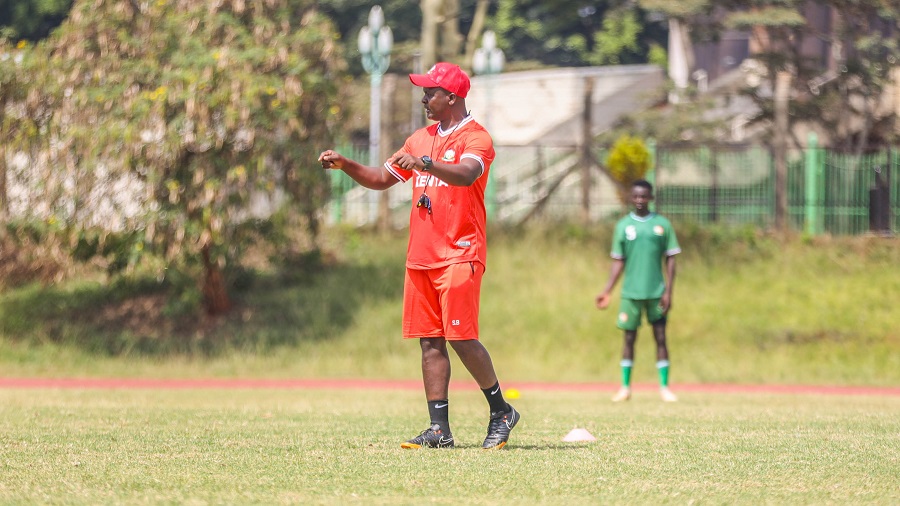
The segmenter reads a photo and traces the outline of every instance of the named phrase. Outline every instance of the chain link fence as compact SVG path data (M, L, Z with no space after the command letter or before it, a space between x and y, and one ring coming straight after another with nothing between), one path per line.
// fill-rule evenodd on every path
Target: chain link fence
M867 233L893 234L900 220L900 149L894 148L858 156L813 147L789 153L787 180L787 223L794 229L812 234L855 235ZM735 147L654 147L654 167L647 177L656 187L655 209L676 223L751 225L768 228L775 224L775 164L770 151L764 147L752 145ZM506 224L517 224L534 220L561 221L587 219L594 221L619 218L628 208L619 198L616 185L603 170L606 158L606 148L593 149L590 156L596 162L590 171L583 171L585 157L578 146L496 146L497 156L491 171L486 200L490 220ZM408 185L398 185L385 192L375 192L361 188L340 171L332 171L333 198L326 209L329 223L346 223L359 226L373 225L380 219L388 219L392 227L401 228L407 225L412 192ZM358 160L368 160L364 150L344 149Z

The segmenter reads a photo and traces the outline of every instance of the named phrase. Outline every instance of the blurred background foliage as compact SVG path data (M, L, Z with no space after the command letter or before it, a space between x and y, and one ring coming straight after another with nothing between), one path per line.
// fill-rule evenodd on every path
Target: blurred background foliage
M0 141L2 145L0 232L2 285L15 286L35 279L54 283L74 274L83 265L99 267L112 278L147 271L172 290L186 313L204 307L209 314L224 314L231 306L229 291L245 269L267 264L266 257L307 261L317 248L318 211L327 197L325 174L300 166L344 134L339 128L353 111L356 88L344 77L362 75L354 42L371 4L360 0L225 0L212 5L202 0L19 0L0 4ZM527 66L637 62L665 36L658 24L645 29L640 8L628 2L606 2L576 9L568 2L525 2L470 0L413 3L390 0L383 3L397 43L393 65L405 71L419 58L425 9L438 9L438 59L461 60L472 48L490 16L503 44L516 47L510 58ZM19 194L9 189L24 186L37 191Z
M330 189L324 173L309 165L323 147L346 141L367 115L360 101L368 92L355 41L373 3L360 0L160 0L0 0L0 289L36 281L51 283L88 272L109 282L125 277L147 276L169 295L163 299L173 313L227 313L236 288L247 282L249 270L289 267L300 276L330 261L321 250L319 213ZM761 87L742 91L759 106L754 121L767 126L780 115L790 122L808 121L834 132L842 148L858 150L896 140L896 115L875 116L876 97L886 89L897 66L897 39L883 36L883 26L898 26L900 6L896 0L826 1L842 15L838 36L851 50L833 85L814 95L804 88L816 72L793 46L804 29L798 21L804 1L612 0L598 2L483 0L381 1L396 41L391 70L402 75L432 58L464 63L485 29L493 30L512 70L544 67L648 63L665 64L669 19L687 23L697 39L713 40L728 28L751 29L763 44L756 58L764 68L763 80L791 71L792 100L780 105ZM716 142L724 123L707 113L718 104L693 94L687 100L626 115L599 142L610 144L626 135L663 142ZM434 55L422 54L424 33L433 33L437 41ZM863 130L847 130L849 118L858 118ZM768 127L769 140L785 134Z
M0 36L13 40L24 40L33 42L47 37L51 31L62 23L66 18L73 4L73 0L0 0Z
M323 172L306 170L305 161L316 158L316 147L330 142L342 110L320 104L335 102L342 59L336 57L337 37L333 24L308 0L276 0L263 2L225 1L212 6L203 1L137 3L99 0L75 2L67 20L51 36L35 44L9 41L2 50L8 57L0 72L4 155L15 154L3 173L28 187L41 189L40 193L6 196L4 205L16 208L16 223L7 222L4 229L35 230L29 237L53 250L35 253L65 263L63 257L100 258L111 271L132 269L144 259L157 264L161 281L173 270L192 272L210 314L228 311L227 275L238 266L245 245L277 236L257 233L258 222L284 213L287 227L309 237L317 232L314 216L328 194ZM16 246L23 247L22 233L15 233Z

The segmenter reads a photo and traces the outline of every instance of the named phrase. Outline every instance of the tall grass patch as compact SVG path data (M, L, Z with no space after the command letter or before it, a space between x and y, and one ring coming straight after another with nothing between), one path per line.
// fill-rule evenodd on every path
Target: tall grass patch
M384 235L337 228L326 232L318 255L278 262L244 274L235 290L235 311L223 318L165 313L167 289L151 278L126 279L111 283L84 280L46 286L26 286L0 292L0 360L7 375L39 375L200 377L205 376L418 378L420 373L418 344L400 337L406 232ZM900 293L900 240L888 238L806 238L765 234L754 230L676 225L682 246L668 331L674 384L692 382L783 383L890 386L900 384L900 328L891 294ZM615 326L615 307L599 312L593 302L608 277L612 222L589 228L566 224L490 230L488 263L482 291L481 335L503 380L617 382L622 333ZM655 346L647 325L639 331L634 380L655 383ZM457 375L466 372L455 360Z

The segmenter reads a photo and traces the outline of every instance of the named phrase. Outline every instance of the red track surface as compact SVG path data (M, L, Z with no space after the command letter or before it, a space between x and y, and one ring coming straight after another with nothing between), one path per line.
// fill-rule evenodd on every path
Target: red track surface
M391 390L422 390L422 383L416 380L317 379L137 379L115 378L0 378L0 388L11 389L32 389L41 388L64 389L342 389ZM802 385L749 385L727 384L677 384L673 388L679 392L791 394L896 396L900 396L900 387L828 386ZM515 388L520 390L601 392L614 391L619 385L603 383L504 382L504 389ZM453 382L453 388L477 389L475 382ZM635 385L636 390L653 390L657 386L649 384Z

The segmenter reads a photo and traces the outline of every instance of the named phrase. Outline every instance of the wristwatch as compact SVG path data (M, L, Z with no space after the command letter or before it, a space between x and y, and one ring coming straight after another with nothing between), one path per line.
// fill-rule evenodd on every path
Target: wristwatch
M433 161L430 157L426 155L421 157L421 161L422 161L424 165L423 170L424 172L430 171L433 167Z

